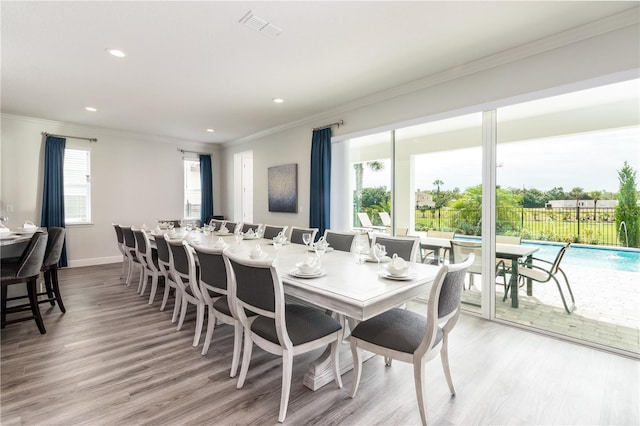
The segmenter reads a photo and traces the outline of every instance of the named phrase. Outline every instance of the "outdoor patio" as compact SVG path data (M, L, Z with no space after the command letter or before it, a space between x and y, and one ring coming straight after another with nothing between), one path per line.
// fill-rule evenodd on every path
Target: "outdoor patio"
M567 265L564 270L568 277L576 300L576 309L570 316L564 309L555 283L551 282L545 284L533 283L533 296L527 296L525 288L520 288L519 295L520 304L518 309L511 308L510 299L502 302L503 286L496 286L496 317L505 320L616 348L640 355L640 277L640 273L571 266ZM480 292L473 288L463 294L463 309L478 312L480 300Z

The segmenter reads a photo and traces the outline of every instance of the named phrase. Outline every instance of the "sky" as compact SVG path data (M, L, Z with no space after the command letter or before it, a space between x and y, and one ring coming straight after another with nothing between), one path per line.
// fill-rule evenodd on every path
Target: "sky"
M567 192L576 187L581 187L586 192L597 191L617 192L619 188L618 173L626 160L640 179L640 128L636 127L604 132L563 136L520 142L499 144L497 152L497 184L504 188L534 188L547 191L555 187L561 187ZM444 182L440 189L451 190L457 187L463 191L467 188L481 183L481 147L471 148L420 155L416 160L416 189L427 190L434 190L433 182L438 179ZM385 169L377 174L365 168L363 183L365 187L390 186L390 162L387 161ZM636 183L640 190L640 182Z

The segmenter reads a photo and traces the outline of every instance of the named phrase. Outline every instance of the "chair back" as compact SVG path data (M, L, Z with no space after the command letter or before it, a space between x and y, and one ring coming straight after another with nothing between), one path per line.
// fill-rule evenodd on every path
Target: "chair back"
M242 226L241 231L244 233L248 232L251 228L254 232L254 233L258 233L259 230L262 225L261 224L247 223L243 223Z
M146 256L148 247L146 236L142 230L140 229L132 229L133 234L136 241L136 249L140 256Z
M64 243L66 230L61 227L50 227L47 229L48 237L42 268L46 268L55 266L59 263Z
M427 233L427 237L436 238L438 238L453 239L455 235L455 232L451 231L444 231L428 230Z
M569 247L570 247L571 243L566 243L558 252L549 272L551 275L555 275L558 271L561 261Z
M355 242L355 237L360 233L352 232L336 232L338 231L325 230L324 237L328 244L336 250L348 252L351 252L353 246Z
M271 240L275 237L281 232L286 233L288 226L279 226L265 225L263 235L262 237L265 239Z
M135 237L130 226L126 226L128 227L121 227L123 234L126 248L130 250L135 250L136 246L135 239Z
M430 292L427 310L427 326L425 334L421 343L415 353L423 354L428 353L434 346L438 337L438 331L441 323L446 322L443 328L447 333L451 330L457 321L460 313L460 308L461 298L464 287L464 280L469 267L475 262L475 256L472 252L461 263L453 263L441 266L435 278Z
M507 244L520 245L522 237L518 236L517 236L496 235L496 243Z
M120 245L124 244L124 238L122 230L119 224L113 224L117 236L117 240Z
M31 238L27 247L21 256L18 265L15 278L27 278L37 276L39 275L42 267L48 239L48 234L43 232L35 232Z
M482 274L482 245L480 242L468 241L450 240L451 247L452 259L452 263L461 263L470 254L474 254L474 261L468 269L469 272L476 274Z
M378 212L379 218L380 216L381 221L384 226L391 227L392 225L392 221L390 216L388 212L384 211L380 211L382 212Z
M165 241L167 242L171 256L170 259L170 266L171 276L179 287L184 291L190 290L193 296L198 299L203 300L199 289L194 255L191 250L186 241L182 240L173 240L165 236Z
M369 228L373 227L373 225L367 213L365 212L358 212L357 215L362 227L369 227Z
M419 237L403 237L395 236L397 237L378 235L374 234L371 243L373 247L377 243L385 246L387 256L392 257L394 253L399 257L407 261L412 262L416 260L419 247Z
M158 260L164 263L168 266L170 262L170 255L168 245L164 238L164 234L154 234L158 256Z
M291 243L300 244L304 244L302 236L306 233L311 233L311 240L312 244L315 240L319 229L317 228L298 228L300 227L292 227L289 239Z
M227 221L225 222L225 226L229 231L231 233L235 233L235 230L238 224L239 223Z
M213 227L213 231L215 231L219 230L226 221L224 220L211 219L209 223L210 226Z
M275 318L277 297L282 297L281 303L284 305L284 296L282 292L278 296L274 282L273 275L276 273L272 266L272 260L257 261L253 261L238 257L226 251L224 254L229 270L232 271L232 278L235 289L236 301L245 308L260 315ZM239 314L243 309L238 309Z
M202 288L202 284L216 292L223 294L227 294L227 272L223 257L223 253L224 249L202 247L200 246L194 246L194 249L199 262L200 272L199 278Z

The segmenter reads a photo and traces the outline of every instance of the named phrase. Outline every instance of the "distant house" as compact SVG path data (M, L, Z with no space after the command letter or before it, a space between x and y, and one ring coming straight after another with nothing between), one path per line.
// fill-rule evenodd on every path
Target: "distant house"
M576 208L576 203L579 203L580 208L594 209L594 200L574 200L551 200L546 203L545 207L549 209L558 208ZM603 208L615 208L619 202L616 200L598 200L596 206L597 209Z
M433 200L433 196L431 192L427 191L417 191L416 194L416 205L418 208L425 207L429 208L433 208L435 207L435 203Z

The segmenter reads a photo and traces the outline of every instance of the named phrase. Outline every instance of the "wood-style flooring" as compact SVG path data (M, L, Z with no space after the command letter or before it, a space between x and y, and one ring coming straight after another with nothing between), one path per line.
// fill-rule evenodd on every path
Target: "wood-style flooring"
M135 284L128 288L119 277L121 264L60 270L60 285L67 313L62 315L57 307L42 306L47 334L40 335L33 321L6 326L1 335L1 376L0 425L188 425L213 424L261 425L277 424L281 379L280 359L255 348L245 388L236 390L236 380L229 377L233 337L230 325L217 326L208 356L200 356L201 346L193 348L194 314L191 310L181 332L170 322L172 305L160 313L160 293L152 306L135 292ZM450 341L451 371L458 395L451 399L438 358L427 365L427 407L430 424L455 425L567 424L640 425L640 362L634 360L490 322L468 315L462 315ZM388 369L379 356L366 361L356 399L349 398L351 371L343 375L344 389L331 383L313 393L302 385L302 378L309 363L318 353L294 359L294 373L286 425L407 425L420 423L411 366L396 362ZM410 309L424 309L424 305L416 303Z

